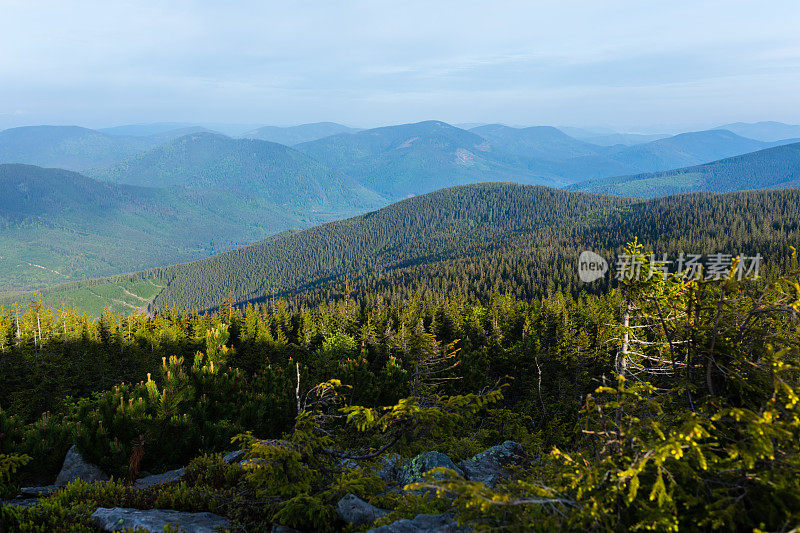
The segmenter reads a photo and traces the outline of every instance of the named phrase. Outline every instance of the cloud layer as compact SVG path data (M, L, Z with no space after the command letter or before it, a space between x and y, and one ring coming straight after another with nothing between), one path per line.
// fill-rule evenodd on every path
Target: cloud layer
M31 123L77 123L90 126L149 121L230 122L289 124L328 119L363 126L436 118L453 122L500 121L513 124L608 125L626 130L696 126L739 120L779 120L800 123L800 4L796 2L607 0L601 1L358 1L226 2L202 1L138 2L4 0L0 5L0 127Z

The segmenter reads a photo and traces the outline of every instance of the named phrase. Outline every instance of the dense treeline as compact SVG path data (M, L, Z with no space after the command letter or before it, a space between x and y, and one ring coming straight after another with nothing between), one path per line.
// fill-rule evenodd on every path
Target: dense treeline
M0 405L9 413L31 422L43 412L65 412L70 397L83 397L117 383L143 380L148 373L157 374L165 357L177 356L191 362L196 352L205 348L207 331L227 324L233 353L228 363L251 373L261 370L264 363L285 367L290 359L302 365L303 387L310 387L335 375L348 382L348 375L337 375L349 365L355 364L353 371L362 379L369 375L370 386L363 381L353 393L360 404L377 405L395 402L407 387L409 366L422 353L455 343L462 355L462 380L452 384L452 391L483 388L512 373L516 379L511 391L521 398L532 384L531 367L520 368L522 351L538 345L549 347L536 355L547 370L544 387L562 387L561 372L567 372L569 382L587 384L571 374L564 360L607 350L608 326L616 311L615 297L571 297L557 294L539 301L524 301L498 294L483 303L459 297L428 299L414 297L401 306L364 306L351 299L292 310L284 299L262 306L233 307L228 303L215 313L188 314L172 309L150 318L137 314L125 316L105 315L97 321L66 310L54 313L35 301L25 308L4 309L0 315ZM381 375L388 372L394 378L405 375L401 381L387 388ZM500 363L503 359L515 360L512 368ZM293 399L293 383L283 392ZM541 411L530 415L541 421ZM599 357L596 370L604 368ZM562 396L569 403L572 393Z
M237 302L266 301L274 294L288 297L300 293L303 301L320 302L352 292L360 301L399 302L419 292L431 297L438 294L461 294L474 298L487 298L494 292L508 293L520 298L539 298L560 290L576 296L582 289L596 292L608 289L612 275L591 285L582 284L577 277L577 258L582 250L595 250L612 262L623 245L637 235L652 245L655 253L696 253L763 254L766 268L783 267L791 245L800 244L800 191L794 189L721 194L699 193L640 202L624 199L571 193L542 187L507 184L483 184L453 188L405 201L367 215L269 239L264 242L201 261L140 274L163 278L169 285L154 301L153 307L214 308L230 296Z

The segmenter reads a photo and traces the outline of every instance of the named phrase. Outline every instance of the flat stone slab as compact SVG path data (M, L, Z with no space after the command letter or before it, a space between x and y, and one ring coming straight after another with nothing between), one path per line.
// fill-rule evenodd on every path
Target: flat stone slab
M151 487L162 484L177 483L183 479L185 475L185 468L181 468L158 474L150 475L139 479L134 482L134 487L142 489Z
M20 488L20 495L27 497L45 497L50 495L62 488L54 485L48 485L44 486L24 487Z
M123 531L130 529L162 533L168 524L184 533L215 533L218 528L230 528L231 524L227 518L211 513L191 513L172 510L162 510L158 509L144 510L114 507L116 508L99 508L92 514L90 518L93 525L106 532Z

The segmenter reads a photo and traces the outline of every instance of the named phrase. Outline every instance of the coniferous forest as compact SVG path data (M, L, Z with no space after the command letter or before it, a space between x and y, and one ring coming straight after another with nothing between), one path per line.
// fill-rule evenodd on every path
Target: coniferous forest
M434 297L413 296L398 304L367 303L348 296L329 303L294 306L279 298L261 305L233 306L231 299L214 312L188 313L168 309L152 317L104 315L95 321L66 310L52 312L37 302L0 313L0 436L3 495L11 498L21 486L49 485L74 442L84 459L112 477L109 481L74 481L32 507L2 506L4 528L23 531L92 530L91 514L98 508L159 508L220 514L231 529L262 531L279 525L309 531L378 527L422 515L446 516L451 528L527 530L789 530L800 518L796 473L800 459L800 370L800 274L795 253L773 278L688 279L671 274L625 280L601 295L555 293L531 300L498 293L484 299L445 294ZM340 509L347 497L370 509L349 526ZM145 475L185 468L174 481L140 487ZM649 251L633 241L625 250L648 270Z

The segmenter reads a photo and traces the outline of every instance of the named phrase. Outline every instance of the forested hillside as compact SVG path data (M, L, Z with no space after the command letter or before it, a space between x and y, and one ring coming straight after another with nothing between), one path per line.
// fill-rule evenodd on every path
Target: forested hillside
M152 301L151 310L175 305L184 309L217 307L231 297L234 302L265 301L277 296L302 296L302 301L319 302L349 294L380 303L403 300L418 292L425 295L456 294L485 298L496 292L512 294L520 298L538 297L559 290L575 295L582 290L596 292L609 288L611 276L589 285L578 281L575 261L582 250L594 250L610 259L628 241L639 235L663 253L762 253L768 270L788 254L790 245L800 244L800 191L794 189L726 194L699 193L642 202L628 199L563 191L544 187L509 184L479 184L451 188L400 202L376 212L298 232L282 234L253 245L192 263L151 270L118 278L55 288L44 293L45 302L55 307L63 300L75 306L74 296L89 287L114 292L119 284L130 284L151 279L165 287Z
M215 189L235 192L248 198L256 198L283 205L321 211L371 207L382 202L379 196L359 185L352 179L329 168L299 152L285 146L260 140L236 139L213 133L198 133L186 136L107 168L93 170L90 175L113 182L154 187L184 187L194 189Z
M521 235L535 239L536 246L566 235L584 218L622 207L629 202L615 198L571 193L543 187L508 184L478 184L451 188L401 202L373 213L295 233L280 235L266 241L203 261L156 271L155 275L168 281L168 286L155 300L154 307L177 305L183 308L204 308L218 306L232 293L235 301L263 300L273 292L297 292L321 285L336 284L336 290L342 290L345 279L355 280L370 274L384 276L396 269L441 260L482 254L491 250L512 246ZM482 285L474 283L476 290Z
M666 253L759 252L776 261L788 254L790 245L800 244L800 190L744 193L724 196L700 194L639 203L608 197L570 193L542 187L505 184L482 184L452 188L409 200L371 214L286 235L191 264L156 271L152 274L167 281L167 288L154 300L154 307L206 308L218 306L231 294L236 302L267 300L274 289L278 294L308 292L307 299L318 302L350 290L364 297L378 297L388 301L410 297L417 290L426 294L455 293L486 297L497 291L525 298L536 297L558 289L569 292L607 288L608 277L596 287L579 283L575 261L582 250L591 249L608 256L638 235Z
M603 148L574 138L553 127L545 126L522 128L512 128L498 123L472 128L468 130L488 140L500 150L508 153L530 158L549 159L565 159L588 155L595 155L605 152Z
M718 130L691 132L630 146L597 147L596 153L581 155L564 159L550 158L527 160L527 169L560 177L563 181L570 183L589 179L637 174L644 172L663 171L695 164L711 162L725 157L747 153L790 142L767 143L741 137L726 131ZM526 130L516 130L517 137Z
M554 176L531 170L518 157L493 148L486 139L475 134L439 121L428 121L366 130L353 134L340 134L311 142L299 144L295 147L313 158L354 178L366 187L395 199L430 192L443 187L463 184L497 180L555 185L561 182Z
M741 190L800 186L800 142L762 150L701 165L662 172L593 180L573 185L567 188L572 190L646 198L695 191L710 191L723 192Z

